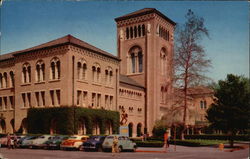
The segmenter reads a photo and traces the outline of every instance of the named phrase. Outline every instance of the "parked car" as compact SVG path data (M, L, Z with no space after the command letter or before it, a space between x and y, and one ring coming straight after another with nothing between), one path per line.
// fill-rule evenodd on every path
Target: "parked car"
M75 135L68 138L68 139L63 141L60 146L60 148L64 150L67 149L76 149L80 150L81 149L81 145L90 137L83 135Z
M82 148L84 151L95 150L101 152L102 150L102 145L105 138L105 136L91 136L87 141L82 144Z
M53 136L49 135L42 135L34 139L30 140L29 148L42 148L46 146L45 142L46 144L46 140L47 141L53 138Z
M56 136L51 139L45 142L46 146L46 149L60 149L60 145L64 140L68 139L68 136Z
M23 138L18 141L17 144L20 146L18 147L25 148L29 147L33 139L35 139L39 137L37 136L27 136Z
M0 143L2 147L7 146L7 135L2 135L2 137L0 139Z
M102 147L104 151L111 150L112 148L114 137L117 136L118 140L118 151L120 152L124 150L126 150L135 151L137 147L135 142L134 144L129 138L125 136L115 135L109 135L111 136L107 136L104 141L102 145Z

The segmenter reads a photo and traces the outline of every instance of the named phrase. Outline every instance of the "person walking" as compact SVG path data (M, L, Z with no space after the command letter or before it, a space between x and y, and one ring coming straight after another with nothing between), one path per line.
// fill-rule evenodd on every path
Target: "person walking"
M9 150L11 147L11 137L9 133L7 133L7 146Z
M117 154L119 152L118 147L118 137L116 136L114 136L112 148L112 154L114 157L116 152Z

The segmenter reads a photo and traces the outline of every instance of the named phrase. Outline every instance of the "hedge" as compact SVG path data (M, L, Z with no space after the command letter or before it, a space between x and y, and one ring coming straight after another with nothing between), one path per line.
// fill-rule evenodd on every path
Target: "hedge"
M112 124L113 129L113 133L118 133L119 125L119 116L120 118L119 112L100 109L94 109L75 107L57 107L55 108L30 108L28 111L27 117L28 129L28 133L37 134L48 134L50 133L51 121L54 120L56 121L56 130L57 134L63 134L67 135L76 134L78 129L77 126L78 126L80 121L84 119L86 127L87 134L92 134L93 126L93 121L97 121L100 127L100 132L101 134L105 134L106 128L106 123L109 122Z
M164 146L164 142L162 141L151 141L153 140L145 141L141 141L135 140L134 142L136 143L138 147L162 147ZM170 144L173 144L185 146L198 147L202 145L198 142L185 140L176 140L175 143L172 139L170 142Z
M185 139L196 139L211 140L230 140L231 136L229 135L221 135L213 134L215 135L208 134L205 134L201 135L185 135ZM243 141L249 141L250 139L250 135L236 135L235 137L234 135L234 140Z

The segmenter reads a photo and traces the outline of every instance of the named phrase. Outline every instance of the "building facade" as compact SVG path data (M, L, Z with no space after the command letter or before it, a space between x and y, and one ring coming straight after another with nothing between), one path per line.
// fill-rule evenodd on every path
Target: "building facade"
M142 132L151 134L155 121L163 116L171 105L171 99L170 97L173 93L173 58L174 32L175 22L174 22L154 8L146 8L117 18L115 20L117 24L117 49L118 57L95 47L70 35L27 49L3 55L0 55L0 133L14 132L21 129L23 133L27 133L27 110L30 108L38 108L69 106L83 107L93 109L102 109L118 111L125 111L128 116L126 123L129 127L129 132L130 136L140 136ZM84 134L84 131L79 131L80 134ZM97 130L94 134L98 134Z

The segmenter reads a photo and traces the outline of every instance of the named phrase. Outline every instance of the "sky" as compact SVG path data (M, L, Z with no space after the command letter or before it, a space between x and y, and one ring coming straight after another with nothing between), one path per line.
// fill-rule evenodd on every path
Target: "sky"
M143 8L155 8L177 23L181 24L185 23L185 15L190 8L196 15L205 18L205 25L209 31L210 37L203 39L202 44L205 49L207 57L212 61L212 68L205 74L215 81L225 79L227 74L232 73L238 75L243 75L249 78L249 3L245 1L163 1L100 1L102 2L94 1L46 0L5 0L1 7L1 22L0 26L1 36L0 46L1 54L9 53L15 51L24 49L44 43L64 36L70 34L99 48L117 56L116 29L116 25L114 18L118 17Z

